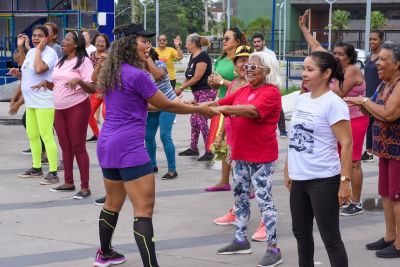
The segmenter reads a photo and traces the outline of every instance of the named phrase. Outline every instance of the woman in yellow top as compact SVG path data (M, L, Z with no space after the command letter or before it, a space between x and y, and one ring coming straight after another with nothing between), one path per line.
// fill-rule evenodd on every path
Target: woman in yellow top
M176 75L174 65L174 60L181 60L183 57L183 53L180 47L181 41L181 39L179 35L175 37L174 42L175 49L171 47L167 47L168 40L166 35L165 34L161 34L158 38L158 46L155 50L159 56L159 60L165 62L167 66L167 70L170 78L170 82L173 88L174 89L175 89L176 81Z

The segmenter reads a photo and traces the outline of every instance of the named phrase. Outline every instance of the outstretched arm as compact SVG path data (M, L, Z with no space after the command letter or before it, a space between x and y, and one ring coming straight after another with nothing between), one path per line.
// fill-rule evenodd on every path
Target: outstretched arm
M305 24L308 16L309 14L309 10L307 9L303 15L299 17L299 26L307 42L310 47L312 52L317 51L327 52L327 50L323 48L319 42L312 36L309 30L306 26Z

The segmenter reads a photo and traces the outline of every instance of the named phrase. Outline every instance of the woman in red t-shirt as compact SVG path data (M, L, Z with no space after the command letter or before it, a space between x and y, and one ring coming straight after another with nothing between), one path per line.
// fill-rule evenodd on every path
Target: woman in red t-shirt
M281 109L281 95L277 86L280 84L279 65L276 58L262 52L256 52L250 56L248 64L244 65L246 72L246 78L249 84L239 89L234 93L212 104L223 114L229 117L231 124L230 138L234 188L234 194L236 210L236 233L234 241L216 252L223 255L251 253L250 243L247 238L247 226L250 215L250 185L253 184L256 198L264 223L269 226L266 230L268 234L267 243L268 247L266 253L259 262L259 266L274 266L282 262L281 254L277 244L277 212L273 202L271 189L272 185L272 176L274 169L274 162L278 157L278 144L276 136L276 131Z

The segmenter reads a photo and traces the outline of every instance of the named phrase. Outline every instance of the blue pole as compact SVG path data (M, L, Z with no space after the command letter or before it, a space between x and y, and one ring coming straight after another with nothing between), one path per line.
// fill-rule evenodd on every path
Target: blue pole
M271 50L274 51L275 43L275 21L276 5L276 0L273 0L272 3L272 21L271 38Z

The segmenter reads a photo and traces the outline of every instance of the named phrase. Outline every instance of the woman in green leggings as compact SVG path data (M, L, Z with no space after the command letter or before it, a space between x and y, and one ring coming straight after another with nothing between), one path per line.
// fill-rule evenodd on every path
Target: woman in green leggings
M32 153L32 160L34 161L31 168L18 176L22 178L44 177L41 164L41 158L42 148L40 138L41 137L44 143L47 153L50 167L49 172L39 184L49 184L58 183L59 179L57 175L57 146L53 135L54 113L53 93L43 88L32 90L32 86L39 83L42 79L50 79L54 67L58 60L57 54L51 47L47 46L48 29L42 25L38 25L34 27L32 35L32 41L34 48L28 51L20 72L14 71L14 75L21 75L21 82L22 92L26 106L26 129L29 140Z

